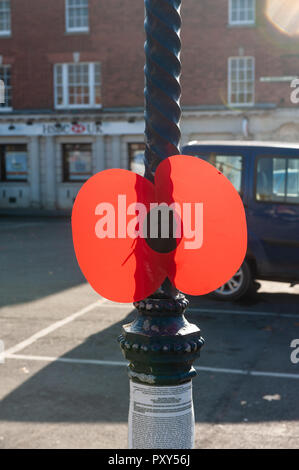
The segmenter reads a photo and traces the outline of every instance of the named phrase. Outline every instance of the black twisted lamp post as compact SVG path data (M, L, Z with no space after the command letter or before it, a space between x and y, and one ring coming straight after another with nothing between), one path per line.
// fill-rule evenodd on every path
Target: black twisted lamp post
M131 389L131 396L129 418L129 447L134 448L192 448L194 439L194 421L191 385L191 380L196 374L192 364L199 355L204 341L197 326L189 323L184 316L189 301L166 279L160 289L154 294L145 300L135 303L138 313L135 321L123 327L119 340L124 355L129 362L129 373ZM181 114L180 102L181 90L179 81L181 70L180 56L181 44L180 37L181 19L180 14L181 0L145 0L146 14L145 26L146 38L145 51L146 55L145 78L145 119L146 125L145 176L153 182L156 168L163 159L179 153L180 132L179 125Z
M179 124L181 116L180 100L181 94L180 79L181 69L180 56L181 46L180 35L181 21L180 12L181 0L145 0L146 13L145 26L146 35L145 52L146 57L145 74L145 117L146 127L145 132L146 140L145 161L147 178L152 180L156 168L162 160L170 156L179 154L180 132Z

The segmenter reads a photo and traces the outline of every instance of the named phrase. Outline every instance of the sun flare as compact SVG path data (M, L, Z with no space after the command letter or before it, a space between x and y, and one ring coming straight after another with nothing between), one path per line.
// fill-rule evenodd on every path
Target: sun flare
M299 35L299 4L298 0L267 0L266 5L266 15L270 22L279 30L284 33L288 35L293 36Z

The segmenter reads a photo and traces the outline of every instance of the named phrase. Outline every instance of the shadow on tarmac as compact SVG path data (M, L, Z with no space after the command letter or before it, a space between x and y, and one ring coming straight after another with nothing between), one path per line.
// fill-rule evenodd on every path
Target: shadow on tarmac
M56 361L45 366L5 397L0 403L0 419L4 421L27 422L79 422L86 423L109 422L127 422L129 385L125 366L104 366L88 364L66 363ZM276 313L298 313L298 295L271 293L257 293L254 298L234 303L216 302L208 297L192 298L190 306L208 310L201 313L188 314L189 320L199 324L206 342L198 365L213 368L250 369L298 373L298 368L291 364L289 346L292 339L299 336L298 320L273 317L221 314L213 314L212 309L235 310L251 310ZM27 220L13 220L13 225L1 218L0 231L0 265L1 305L11 305L35 300L81 284L85 281L78 267L70 240L71 232L70 224L54 219L48 220L30 219L31 226ZM299 419L298 380L293 380L232 374L216 373L212 371L200 372L193 382L195 413L198 422L220 423L231 422L291 421ZM128 316L110 327L90 336L83 343L69 351L63 358L123 361L116 339L120 333L122 324L130 322L136 313L131 312ZM12 371L27 364L27 360L15 362L11 359L8 363ZM31 361L29 367L36 367L42 363Z
M109 422L127 422L129 399L129 385L125 366L119 366L67 363L56 361L45 366L21 385L6 396L0 404L0 420L24 422L79 422L86 423ZM207 342L197 366L240 369L270 370L296 373L289 357L289 341L294 335L293 319L283 319L276 317L251 317L208 313L202 314L187 314L189 321L199 324ZM299 420L298 389L299 381L269 377L253 377L246 375L216 373L212 371L200 371L193 382L195 415L198 422L219 423L228 423ZM132 320L136 312L132 311L129 315L105 330L90 336L81 344L62 356L64 358L123 361L116 339L120 333L122 325ZM19 368L28 363L24 361L18 361ZM9 364L13 367L17 364L10 360ZM30 361L30 367L36 367Z
M86 281L78 267L71 240L71 229L70 218L66 224L66 219L58 218L6 218L0 217L0 307L33 301L71 288L86 282Z

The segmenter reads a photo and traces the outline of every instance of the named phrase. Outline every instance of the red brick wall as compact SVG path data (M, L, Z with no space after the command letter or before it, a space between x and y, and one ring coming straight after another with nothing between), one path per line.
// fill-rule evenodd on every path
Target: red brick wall
M183 51L182 55L183 73L182 81L184 93L183 100L184 105L203 105L227 103L227 64L229 56L238 56L240 46L244 49L244 56L254 56L256 72L255 99L256 103L275 103L286 106L290 106L290 83L262 83L259 79L263 76L299 75L299 39L291 38L277 31L265 17L265 0L257 0L257 27L228 27L228 0L208 0L200 2L196 0L185 0L182 11L183 23L182 35Z
M72 52L81 52L81 60L99 61L102 65L102 91L104 107L133 106L142 106L143 98L144 34L143 30L144 8L142 0L90 0L90 34L66 34L65 29L64 0L11 0L12 8L12 38L0 38L0 53L4 59L4 63L11 63L13 68L13 109L53 109L54 104L53 89L53 63L73 60ZM299 75L299 39L293 39L279 33L265 18L263 12L264 0L256 1L259 8L257 27L228 27L228 0L182 0L182 27L182 60L183 68L182 81L183 93L182 104L190 106L195 105L214 105L225 104L227 100L227 57L239 55L239 48L243 47L245 55L254 56L256 60L256 103L276 103L283 106L290 106L290 83L276 84L262 83L258 80L262 76Z

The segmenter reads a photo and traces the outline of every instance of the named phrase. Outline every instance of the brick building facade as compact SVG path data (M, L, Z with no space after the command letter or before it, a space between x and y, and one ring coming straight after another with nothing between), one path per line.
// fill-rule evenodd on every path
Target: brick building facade
M139 169L143 148L144 33L143 29L144 7L142 0L56 0L0 0L0 76L5 86L5 102L0 105L0 207L17 207L70 208L83 181L96 171L111 167ZM291 102L291 83L299 73L299 9L293 12L291 25L276 0L182 0L182 27L182 143L196 139L247 139L299 141L298 104Z

